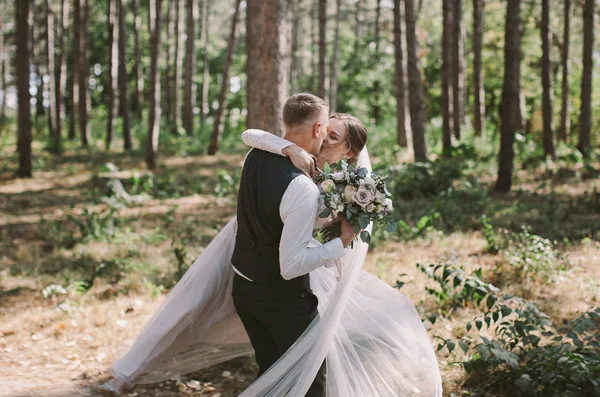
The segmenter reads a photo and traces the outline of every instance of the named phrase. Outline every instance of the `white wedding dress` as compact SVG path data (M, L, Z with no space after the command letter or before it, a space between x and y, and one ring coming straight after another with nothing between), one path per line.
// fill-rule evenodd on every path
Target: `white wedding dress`
M311 287L319 299L319 315L293 346L266 372L238 396L243 397L303 397L308 390L322 362L326 360L326 392L328 397L374 397L415 396L442 397L442 386L438 365L431 342L414 306L407 297L362 269L369 246L359 240L345 255L336 267L322 267L311 273ZM119 359L111 368L113 375L128 384L156 382L201 369L239 356L250 355L253 351L243 326L235 311L231 295L233 272L230 261L235 241L237 222L234 217L207 247L161 305L125 356ZM254 130L244 136L246 143L281 154L282 138ZM360 166L371 168L366 147L357 160Z

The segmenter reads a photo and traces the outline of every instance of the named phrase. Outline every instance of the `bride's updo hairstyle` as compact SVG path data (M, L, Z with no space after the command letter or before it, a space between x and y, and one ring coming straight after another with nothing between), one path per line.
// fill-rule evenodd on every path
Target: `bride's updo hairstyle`
M358 156L365 146L367 142L367 130L363 123L357 117L343 113L335 113L330 116L330 119L336 119L341 121L346 128L347 132L345 140L351 153L353 153L353 157L349 159L349 163L354 163L358 160Z

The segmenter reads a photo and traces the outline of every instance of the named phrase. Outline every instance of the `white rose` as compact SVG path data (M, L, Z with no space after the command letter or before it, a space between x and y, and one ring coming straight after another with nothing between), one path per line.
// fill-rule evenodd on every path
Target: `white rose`
M349 185L345 187L344 192L344 196L346 201L349 202L353 201L354 195L356 194L357 190L357 188L351 185Z
M393 203L391 199L387 198L386 198L383 203L382 203L385 208L391 210L393 207Z
M374 204L370 203L372 204L367 205L365 208L366 211L369 212L373 212L375 209L376 208Z
M363 208L370 204L373 200L373 196L372 192L363 186L360 186L357 191L353 198L353 201Z
M382 193L378 191L375 195L375 200L380 203L382 203L384 202L386 198L385 194Z
M321 188L322 192L326 193L330 193L334 191L335 189L335 183L331 180L326 180L321 183Z

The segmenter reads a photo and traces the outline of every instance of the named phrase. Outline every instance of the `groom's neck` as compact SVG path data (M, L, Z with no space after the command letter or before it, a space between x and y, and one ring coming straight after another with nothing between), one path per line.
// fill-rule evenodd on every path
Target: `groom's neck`
M310 153L311 149L312 141L311 136L308 132L288 129L286 129L283 137L287 140L293 143Z

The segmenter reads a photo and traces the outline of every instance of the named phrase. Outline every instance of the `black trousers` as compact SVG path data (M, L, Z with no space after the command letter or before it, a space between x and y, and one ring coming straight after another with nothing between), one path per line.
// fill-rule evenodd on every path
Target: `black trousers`
M295 290L290 290L275 288L248 281L238 275L234 275L232 294L235 307L253 346L259 367L259 377L284 354L306 329L317 315L318 298L309 289ZM322 365L314 381L306 395L308 397L323 397L325 388L325 367Z

